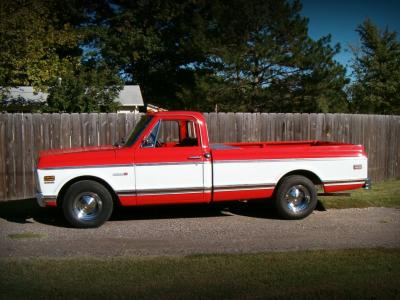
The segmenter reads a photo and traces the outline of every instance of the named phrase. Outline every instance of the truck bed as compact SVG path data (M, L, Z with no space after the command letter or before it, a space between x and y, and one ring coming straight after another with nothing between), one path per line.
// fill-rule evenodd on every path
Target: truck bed
M365 154L364 147L360 145L356 145L344 143L313 140L308 141L288 141L266 142L255 142L212 144L211 148L214 160L218 160L243 159L247 160L258 159L265 159L288 158L294 159L305 158L340 157L358 157Z
M329 146L346 145L350 145L350 144L334 142L314 140L306 140L304 141L285 141L263 142L245 142L231 143L215 144L211 144L211 149L222 149L222 148L226 149L231 148L229 149L242 148L240 149L247 148L259 148L274 147L289 146L293 147L302 146L302 147L306 146L310 147L315 146Z

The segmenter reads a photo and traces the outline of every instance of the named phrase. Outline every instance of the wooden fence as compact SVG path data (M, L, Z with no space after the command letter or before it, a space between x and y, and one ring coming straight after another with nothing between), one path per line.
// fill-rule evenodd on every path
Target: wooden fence
M400 116L333 114L307 114L205 113L208 125L211 142L302 140L314 139L332 141L346 142L365 145L369 156L369 174L373 180L378 181L393 178L400 178ZM140 114L96 114L14 114L0 113L0 200L9 200L31 198L35 196L35 182L34 171L39 151L46 149L65 148L96 145L111 144L127 135L140 117Z

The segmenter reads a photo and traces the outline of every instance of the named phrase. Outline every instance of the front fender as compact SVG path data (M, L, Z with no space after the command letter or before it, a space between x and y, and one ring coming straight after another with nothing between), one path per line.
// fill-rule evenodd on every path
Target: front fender
M133 165L119 165L117 166L87 167L67 168L37 169L39 185L41 193L46 196L53 196L57 197L63 187L72 180L79 177L94 177L106 182L114 191L129 190L135 190L135 171ZM44 176L54 176L54 182L44 182Z

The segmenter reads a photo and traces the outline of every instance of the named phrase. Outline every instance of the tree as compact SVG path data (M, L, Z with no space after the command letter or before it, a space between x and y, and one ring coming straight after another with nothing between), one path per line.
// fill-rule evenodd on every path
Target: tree
M49 92L48 103L44 106L39 106L35 103L20 102L10 103L2 101L2 109L10 111L43 110L55 112L61 111L66 112L114 111L118 105L113 100L122 86L116 69L105 66L101 61L90 56L89 48L91 40L91 26L96 20L96 12L102 9L104 2L87 0L83 1L76 0L64 1L40 0L0 1L0 44L2 48L0 52L0 86L5 90L9 87L24 85L32 86L38 91Z
M170 108L189 108L176 97L182 86L189 88L193 86L193 78L194 70L183 67L203 60L203 51L196 42L201 36L200 32L204 29L202 7L198 1L169 1L162 0L144 1L111 1L111 5L107 5L102 14L100 13L99 25L96 29L95 45L99 50L100 54L109 65L118 67L124 79L127 83L140 85L145 99L155 104Z
M334 61L333 57L340 50L339 46L331 47L329 36L314 42L308 35L306 18L300 16L301 5L299 1L271 0L247 1L243 0L221 1L143 1L134 2L124 1L114 1L107 15L102 21L104 31L100 36L98 45L102 56L111 65L117 65L129 81L141 85L145 98L154 103L169 108L212 110L217 104L221 110L264 111L329 111L346 110L346 96L342 89L346 83L344 68Z
M77 112L109 112L116 111L120 104L114 101L122 87L122 80L116 74L115 70L110 69L106 66L102 65L96 65L95 61L82 66L74 74L69 74L62 78L55 79L49 89L49 95L47 101L47 105L45 109L50 112L66 112L70 113Z
M361 44L361 49L354 49L354 60L353 67L355 80L350 89L351 95L351 106L353 111L357 113L394 114L400 114L400 44L397 38L396 32L389 31L387 28L381 32L371 20L367 20L356 29L360 36Z
M103 98L97 106L87 99L90 83L96 85L96 95L100 90L100 84L104 84L102 91L106 93L113 82L118 85L117 74L127 83L140 85L146 101L171 109L213 110L216 105L222 110L247 111L286 111L309 112L345 111L347 103L343 88L346 83L345 69L334 60L334 55L340 51L339 45L330 46L330 36L314 41L308 35L308 20L300 15L301 5L299 0L233 0L228 2L220 0L193 0L183 1L161 0L140 0L136 1L114 0L55 1L49 0L18 0L14 2L1 2L0 25L1 41L5 50L0 53L0 85L6 86L21 85L31 85L43 90L50 86L49 108L65 111L85 111L89 109L102 110L109 101ZM67 103L73 101L66 89L68 85L73 90L77 103ZM90 59L94 64L88 63L87 52L95 53ZM20 25L20 20L28 20ZM62 78L60 87L58 78Z
M58 1L45 0L37 1L25 1L0 1L0 43L1 47L0 56L0 86L6 87L10 86L27 85L31 85L38 89L45 90L48 83L55 78L60 77L69 72L70 69L76 67L80 62L81 49L78 44L79 38L79 34L69 22L61 22L57 15L58 9L54 3Z
M343 89L347 81L345 77L345 70L341 65L334 61L334 55L340 51L340 46L330 47L330 36L314 41L308 36L307 19L300 16L301 5L299 1L284 1L280 0L258 1L233 0L229 2L221 1L214 1L211 13L210 29L207 35L210 42L207 50L208 54L205 66L213 74L205 79L200 77L197 85L201 91L199 95L209 100L207 104L211 104L211 108L216 104L224 110L299 112L321 112L346 110L346 96Z

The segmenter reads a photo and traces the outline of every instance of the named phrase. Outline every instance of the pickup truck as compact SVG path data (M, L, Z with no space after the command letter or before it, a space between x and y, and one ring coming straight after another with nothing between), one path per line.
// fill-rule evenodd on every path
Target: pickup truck
M335 142L315 141L262 142L210 144L205 119L201 113L185 111L169 111L143 115L124 143L120 145L51 150L40 153L36 172L38 193L37 200L41 207L56 206L61 208L66 219L72 226L83 228L98 227L108 220L115 205L128 206L197 203L216 203L224 201L262 199L272 199L279 215L286 219L299 219L308 216L317 205L317 187L328 193L368 187L369 183L367 176L367 156L363 146Z

